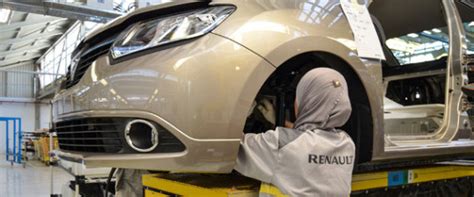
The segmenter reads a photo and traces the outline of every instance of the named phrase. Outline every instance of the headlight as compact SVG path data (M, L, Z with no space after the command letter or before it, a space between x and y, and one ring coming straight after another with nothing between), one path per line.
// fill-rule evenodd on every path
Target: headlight
M136 23L120 34L111 49L112 58L117 58L136 52L173 42L198 37L207 33L214 29L217 26L235 10L235 7L231 6L216 6L203 9L195 10L181 14L140 22Z

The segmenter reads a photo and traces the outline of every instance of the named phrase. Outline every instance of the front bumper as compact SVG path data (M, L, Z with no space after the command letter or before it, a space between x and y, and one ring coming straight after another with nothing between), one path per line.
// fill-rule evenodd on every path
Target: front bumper
M177 172L229 172L233 167L247 114L258 90L275 68L255 54L238 44L211 33L194 41L133 58L112 65L108 55L102 55L94 61L77 84L69 89L60 91L53 100L53 122L77 118L92 117L119 117L145 119L153 121L166 129L185 145L186 150L178 153L123 153L111 154L62 151L61 156L73 160L82 161L89 166L150 169Z
M61 150L58 155L64 159L83 163L89 167L106 167L133 168L177 172L226 172L233 168L233 161L236 158L231 153L237 151L240 139L196 139L191 137L168 122L156 115L149 112L125 110L116 111L114 110L98 110L96 111L88 111L73 113L62 116L63 119L71 119L89 117L93 117L98 118L103 117L112 118L131 117L153 121L172 133L177 138L186 146L185 151L173 153L123 153L111 154L68 151Z

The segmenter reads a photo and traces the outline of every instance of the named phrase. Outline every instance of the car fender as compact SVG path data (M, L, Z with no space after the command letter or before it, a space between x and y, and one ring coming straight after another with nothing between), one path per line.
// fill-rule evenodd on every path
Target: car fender
M213 33L227 38L249 49L269 62L276 67L280 66L290 59L301 54L311 52L320 52L329 53L338 57L347 63L355 72L365 88L372 112L373 122L373 157L383 153L384 148L383 139L383 87L381 63L380 60L376 60L361 58L357 56L356 46L353 35L346 18L343 16L341 7L335 2L331 2L334 4L327 14L321 13L323 15L327 15L326 19L322 19L318 22L310 22L300 20L301 16L305 15L305 11L295 8L279 10L270 10L254 15L254 12L246 10L242 11L237 3L237 11L223 23L220 27L213 31Z

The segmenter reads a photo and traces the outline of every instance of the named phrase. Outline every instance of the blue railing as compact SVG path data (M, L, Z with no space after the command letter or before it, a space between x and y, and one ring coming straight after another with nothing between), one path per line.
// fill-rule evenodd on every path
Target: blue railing
M5 121L5 125L6 147L6 160L11 162L12 164L15 163L21 164L22 162L22 147L21 149L22 143L22 122L21 118L15 117L0 117L0 123ZM12 128L12 134L9 133L11 133L11 129L9 128Z

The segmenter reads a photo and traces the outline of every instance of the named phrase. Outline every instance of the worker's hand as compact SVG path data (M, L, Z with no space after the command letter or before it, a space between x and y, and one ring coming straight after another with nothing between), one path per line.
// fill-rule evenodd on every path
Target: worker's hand
M257 107L257 108L261 113L267 121L274 125L275 125L275 111L272 103L267 99L262 99L260 104Z
M285 127L287 128L291 128L289 129L294 128L294 123L290 121L286 120L285 123Z

